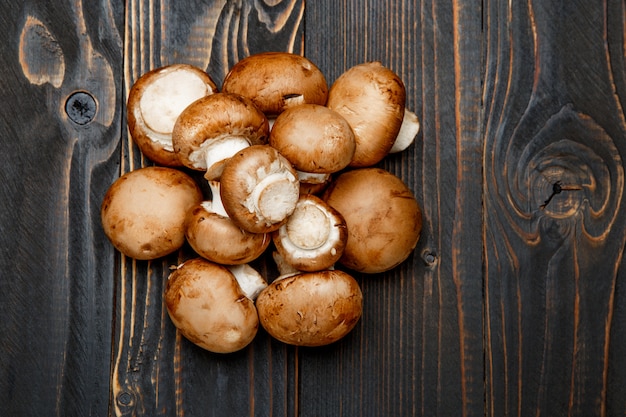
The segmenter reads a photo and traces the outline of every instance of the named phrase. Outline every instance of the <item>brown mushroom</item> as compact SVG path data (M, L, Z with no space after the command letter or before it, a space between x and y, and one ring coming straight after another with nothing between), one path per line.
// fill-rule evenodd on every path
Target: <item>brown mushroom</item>
M244 230L254 233L267 233L277 229L286 222L288 217L295 209L299 196L299 183L295 169L277 150L268 145L255 145L242 150L236 154L225 164L221 178L220 194L224 208L232 220Z
M356 144L353 132L350 126L343 116L327 107L315 104L303 104L288 109L281 113L276 119L270 133L269 144L278 150L284 157L288 159L297 170L300 181L304 184L322 184L326 182L331 174L340 171L350 164L354 155Z
M325 105L328 93L326 79L318 67L305 57L291 53L283 52L264 52L244 58L232 67L223 82L222 91L239 94L249 98L270 118L276 116L289 107L304 103L309 103Z
M180 114L173 128L172 137L174 149L183 165L189 168L206 172L205 179L210 180L219 179L225 163L230 157L240 150L252 145L257 145L266 143L269 136L269 123L264 114L247 98L235 94L217 93L198 100L191 104Z
M230 353L243 349L254 339L258 330L258 315L253 301L245 295L233 274L225 267L201 258L195 258L187 261L177 267L170 275L167 281L164 297L166 306L170 319L183 336L195 344L209 351L217 353Z
M289 216L288 221L272 234L273 240L277 251L283 260L299 271L318 271L332 267L341 256L345 247L348 235L345 221L339 213L319 198L312 195L302 195L297 203L295 211Z
M101 208L101 218L104 231L114 247L127 256L141 260L155 259L173 252L181 247L185 241L185 232L184 225L185 217L190 208L202 200L202 193L196 182L188 175L176 169L167 167L146 167L126 173L115 181L106 192Z
M389 152L398 136L404 115L406 95L405 87L398 75L378 62L368 62L351 67L337 78L330 88L328 96L327 106L342 115L348 122L354 133L356 141L356 149L350 167L365 167L374 165L383 159Z
M264 233L251 233L242 229L232 221L222 206L220 194L220 184L216 181L211 181L210 186L212 193L212 200L203 202L193 207L187 214L185 226L187 240L191 247L201 256L214 262L226 265L234 265L248 263L258 258L265 250L271 241L271 236Z
M257 296L256 304L261 325L271 336L284 343L300 346L321 346L336 342L347 335L357 324L362 314L363 297L360 287L354 278L346 272L338 270L326 270L315 272L297 273L292 275L282 276L275 280Z
M172 130L177 118L184 109L193 102L200 98L217 92L217 86L206 72L193 66L185 64L172 64L148 72L142 75L131 87L127 102L127 115L129 132L133 140L145 156L154 162L162 165L174 167L182 165L174 151L172 143Z
M335 179L324 193L323 198L327 203L341 213L345 219L348 231L348 241L339 262L350 269L366 273L377 273L392 269L408 258L415 248L421 232L422 222L421 209L412 192L401 179L389 172L378 168L363 168L344 172Z

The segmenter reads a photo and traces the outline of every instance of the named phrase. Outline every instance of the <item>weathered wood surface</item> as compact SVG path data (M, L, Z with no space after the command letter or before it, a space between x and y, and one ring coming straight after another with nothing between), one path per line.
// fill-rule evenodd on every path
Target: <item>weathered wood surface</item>
M626 410L626 319L622 257L625 240L624 177L626 78L626 5L620 0L603 2L530 0L522 2L464 0L308 1L212 1L134 0L97 3L28 1L0 6L3 32L1 92L0 159L0 416L76 415L331 416L623 415ZM164 310L161 295L170 267L189 255L189 249L155 262L135 262L112 250L99 224L99 206L110 183L122 173L149 164L132 143L125 128L124 104L129 87L142 73L162 65L183 61L206 69L218 83L236 60L263 50L287 50L306 55L320 67L330 83L353 64L377 59L400 74L407 87L408 105L421 117L422 131L415 145L380 164L405 180L422 204L425 222L422 238L413 256L395 270L374 276L357 275L365 296L363 319L346 339L320 350L288 347L261 333L248 349L228 356L203 351L177 335ZM255 263L270 279L276 272L270 262Z

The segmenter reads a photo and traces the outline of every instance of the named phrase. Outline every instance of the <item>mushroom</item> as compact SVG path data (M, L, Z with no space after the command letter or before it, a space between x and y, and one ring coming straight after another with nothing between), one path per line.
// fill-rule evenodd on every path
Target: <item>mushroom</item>
M287 344L301 346L322 346L338 341L349 333L356 325L362 314L363 297L359 285L352 276L342 270L326 270L322 271L298 273L281 277L275 280L257 296L256 304L261 325L272 337Z
M180 264L168 277L164 296L166 308L171 321L184 337L202 348L215 353L230 353L243 349L254 339L258 330L258 315L253 301L245 295L235 277L226 267L201 258L195 258Z
M195 206L188 212L185 223L186 236L189 244L200 256L217 263L229 265L245 264L258 258L265 250L271 241L271 237L264 233L251 233L242 229L232 221L222 206L220 194L220 183L216 181L209 182L212 193L212 200L202 202Z
M145 156L154 162L165 166L176 167L182 165L174 151L172 143L172 130L178 116L188 105L200 98L217 92L217 86L206 72L193 66L185 64L174 64L149 71L141 76L131 87L127 102L127 115L129 132L132 138Z
M127 173L116 180L106 192L101 208L101 218L104 232L116 249L125 255L138 260L150 260L169 254L182 247L185 241L185 217L190 208L202 201L202 193L196 182L188 175L177 169L166 167L144 167Z
M234 276L245 295L254 302L262 290L263 290L268 286L267 282L263 276L258 271L248 264L239 264L235 265L224 265Z
M293 213L289 216L288 221L272 234L273 239L276 249L284 261L299 271L318 271L332 267L342 255L347 239L348 233L346 227L346 223L342 215L318 197L311 195L302 195L299 200Z
M299 183L296 171L285 157L280 154L277 150L269 145L255 145L241 150L236 154L225 164L221 178L220 194L225 211L232 220L244 230L254 233L266 233L276 230L287 221L288 217L295 209L299 196Z
M376 273L386 271L395 267L408 258L415 248L421 233L422 221L421 209L412 192L401 179L389 172L379 168L362 168L344 172L333 180L322 196L323 200L342 214L346 221L348 232L348 240L342 256L338 262L353 270L365 273Z
M326 80L319 68L306 58L302 56L286 52L265 52L249 56L241 60L232 67L223 82L222 91L239 94L250 98L269 118L273 118L289 107L304 103L310 103L324 105L327 99L328 91Z
M209 180L219 179L225 163L229 158L240 150L252 145L266 144L269 134L269 123L264 114L247 98L235 94L217 93L198 100L191 104L180 114L173 128L172 138L175 151L184 166L195 170L206 171L205 178Z
M398 135L404 117L406 93L404 85L398 75L378 62L366 62L352 67L339 76L330 88L328 96L327 106L342 115L348 122L354 132L356 143L356 149L350 167L365 167L374 165L383 159L390 151Z
M302 104L285 110L276 119L270 133L269 144L278 150L298 171L300 181L304 184L322 184L326 182L331 174L340 171L350 164L354 155L356 144L354 135L350 126L343 116L329 108L315 104Z

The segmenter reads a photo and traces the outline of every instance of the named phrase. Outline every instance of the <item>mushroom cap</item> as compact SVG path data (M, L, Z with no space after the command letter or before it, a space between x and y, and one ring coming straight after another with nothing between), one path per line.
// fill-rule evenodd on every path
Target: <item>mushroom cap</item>
M196 67L186 64L172 64L145 73L134 83L130 90L127 102L127 114L128 126L131 137L145 156L154 162L166 166L176 167L182 165L174 151L172 143L172 130L177 118L186 107L197 99L217 92L217 86L207 73Z
M264 52L249 56L241 60L232 67L223 82L222 91L239 94L252 99L257 107L269 117L276 116L291 106L304 103L325 104L327 99L328 89L326 79L318 67L305 57L287 52Z
M413 251L420 236L422 225L422 216L420 207L413 194L400 178L387 171L377 168L363 168L344 172L332 181L322 197L327 203L341 213L346 221L348 232L348 240L339 263L353 270L366 273L377 273L392 269L408 258Z
M198 185L190 176L179 170L167 167L144 167L127 173L116 180L106 192L101 208L101 218L104 232L116 249L132 258L142 260L155 259L173 252L181 247L185 241L184 221L189 208L202 201L202 192Z
M299 271L318 271L330 268L339 260L345 247L348 235L346 223L341 214L318 197L311 195L301 195L294 212L289 216L288 221L272 234L273 240L277 251L284 261Z
M281 113L274 122L270 135L269 144L274 147L293 164L297 170L312 173L333 173L341 170L350 164L353 158L356 146L354 134L346 119L338 113L327 107L315 104L303 104L288 109Z
M214 212L211 208L211 202L204 202L195 206L188 212L185 223L186 235L188 243L200 256L217 263L229 265L245 264L258 258L265 250L271 241L271 237L264 233L251 233L242 229L229 218Z
M270 132L268 120L262 112L253 104L251 100L240 95L223 93L216 93L200 99L191 104L180 114L173 128L172 137L174 149L182 164L189 168L202 171L211 168L206 166L206 159L203 151L205 146L214 141L234 137L243 138L251 145L266 144ZM221 172L222 164L219 167L212 167Z
M296 171L285 157L272 147L268 145L256 145L243 149L236 154L225 164L220 181L221 185L220 194L223 206L229 217L241 228L252 233L267 233L276 230L287 221L288 217L295 209L299 196L299 183Z
M170 319L183 336L195 344L209 351L217 353L228 353L241 350L253 340L258 330L258 315L253 301L247 298L232 273L224 266L199 258L186 261L171 273L167 281L164 297L166 306Z
M356 325L362 314L363 297L359 285L351 275L341 270L327 270L316 272L311 272L288 276L274 281L257 296L256 304L261 324L270 335L287 344L302 346L321 346L335 342L349 333Z
M340 114L348 121L354 133L356 142L356 150L350 167L365 167L374 165L384 158L389 152L393 145L400 130L404 115L406 96L405 86L399 76L379 62L369 62L354 66L339 76L330 88L328 97L327 106Z

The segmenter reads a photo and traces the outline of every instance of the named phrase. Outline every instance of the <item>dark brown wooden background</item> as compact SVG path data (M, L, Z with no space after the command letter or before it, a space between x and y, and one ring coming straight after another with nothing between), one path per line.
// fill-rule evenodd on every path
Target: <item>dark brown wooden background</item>
M622 0L365 0L214 0L21 1L0 5L1 50L0 96L0 416L484 416L625 416L626 408L626 270L623 259L626 230L624 159L626 152L626 2ZM183 259L186 251L155 262L135 262L116 254L102 233L98 211L106 188L122 173L149 163L129 141L123 105L130 86L144 71L170 63L185 62L205 68L219 84L230 66L245 55L267 50L286 50L306 55L321 68L330 83L351 65L378 59L401 75L407 87L409 105L422 119L422 131L415 146L379 164L405 179L423 206L425 225L416 253L392 272L373 276L357 276L365 296L364 314L357 328L345 340L317 350L282 346L261 332L250 347L231 356L207 353L178 336L164 311L161 295L169 267ZM72 120L65 111L66 99L77 90L89 93L98 105L93 121L83 125ZM259 260L257 266L272 278L272 265ZM542 207L557 185L564 189Z

